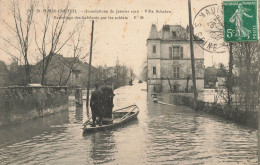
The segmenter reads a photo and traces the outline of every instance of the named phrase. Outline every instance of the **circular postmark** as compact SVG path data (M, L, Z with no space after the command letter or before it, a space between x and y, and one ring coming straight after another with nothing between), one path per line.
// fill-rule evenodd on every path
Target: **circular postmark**
M212 53L222 53L227 51L227 44L229 43L224 42L224 26L223 13L222 6L216 4L212 4L204 7L195 15L193 23L194 31L194 38L198 45L206 51Z

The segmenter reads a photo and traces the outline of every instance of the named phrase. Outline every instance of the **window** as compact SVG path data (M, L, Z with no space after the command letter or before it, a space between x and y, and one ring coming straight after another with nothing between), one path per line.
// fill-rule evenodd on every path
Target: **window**
M156 75L156 67L153 67L153 74Z
M179 67L173 67L173 78L179 78L180 77L179 72Z
M172 47L169 47L169 58L172 59Z
M172 59L176 59L183 58L183 47L169 47L169 58Z
M153 53L156 53L156 45L153 45Z
M172 31L172 36L174 39L178 37L175 36L177 36L175 31Z
M180 47L180 58L183 58L183 47Z
M179 56L180 51L179 53L179 47L173 47L173 49L172 54L174 55L172 55L173 59L177 59L181 56Z

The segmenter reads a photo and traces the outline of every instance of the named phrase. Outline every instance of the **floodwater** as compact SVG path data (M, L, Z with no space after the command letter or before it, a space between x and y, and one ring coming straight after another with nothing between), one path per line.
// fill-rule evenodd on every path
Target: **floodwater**
M77 108L71 99L69 105L69 110L61 113L27 122L19 125L11 125L0 129L0 164L83 164L182 164L229 164L257 164L257 134L256 130L250 129L204 113L195 112L189 108L182 106L170 106L153 103L145 91L146 83L123 87L116 90L115 104L115 108L123 107L135 103L139 106L140 112L137 120L130 123L120 128L114 130L83 135L82 124L87 118L86 113L85 102L83 108ZM159 97L159 100L167 101L167 98L163 98Z

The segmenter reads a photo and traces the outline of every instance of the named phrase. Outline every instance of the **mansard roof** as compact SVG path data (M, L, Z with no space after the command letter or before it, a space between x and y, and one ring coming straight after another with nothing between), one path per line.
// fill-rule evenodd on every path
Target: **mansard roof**
M188 29L186 29L180 25L163 25L163 26L159 33L160 34L160 38L163 40L187 40L189 35L188 34Z
M185 29L183 26L179 25L163 25L162 29L158 32L155 24L152 24L149 37L148 39L152 39L169 40L181 40L188 41L189 39L189 27L188 25ZM196 36L196 40L202 40Z

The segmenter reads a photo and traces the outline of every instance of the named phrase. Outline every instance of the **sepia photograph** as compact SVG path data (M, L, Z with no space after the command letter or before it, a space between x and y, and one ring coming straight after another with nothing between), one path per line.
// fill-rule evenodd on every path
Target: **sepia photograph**
M0 165L59 164L87 164L132 165L152 164L189 165L198 164L213 165L260 164L260 43L259 39L260 13L260 0L119 0L0 0Z

